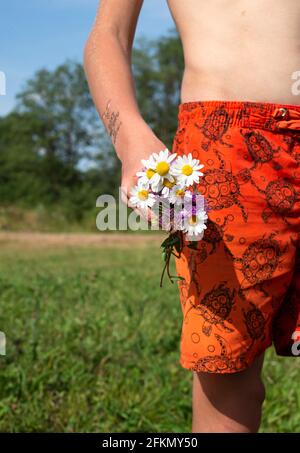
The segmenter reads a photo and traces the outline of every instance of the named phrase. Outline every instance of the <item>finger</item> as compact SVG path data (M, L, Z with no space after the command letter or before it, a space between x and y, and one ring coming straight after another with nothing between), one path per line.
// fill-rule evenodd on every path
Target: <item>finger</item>
M121 198L124 203L125 203L139 215L150 224L150 226L154 225L158 225L158 222L157 217L151 209L152 208L137 208L139 207L133 205L130 201L131 194L131 190L132 186L128 186L127 184L122 184L121 191ZM136 178L131 178L137 180L137 176Z
M138 215L151 226L153 221L153 214L150 208L144 208L138 207L134 205L130 202L130 199L128 199L128 206Z
M136 214L147 220L147 214L144 209L139 208L131 203L130 198L130 189L129 191L127 187L122 187L121 192L122 196L121 194L122 201L127 204L127 206L131 208Z
M130 193L129 193L126 185L122 184L120 188L121 194L121 198L122 202L126 204L127 206L130 198Z

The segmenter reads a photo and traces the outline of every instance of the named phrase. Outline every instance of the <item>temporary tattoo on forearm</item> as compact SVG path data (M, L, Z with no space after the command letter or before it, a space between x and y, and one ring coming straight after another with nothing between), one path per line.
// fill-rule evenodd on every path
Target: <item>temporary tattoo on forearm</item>
M103 114L102 115L102 120L106 119L107 121L107 130L112 140L113 144L115 144L120 127L122 123L119 118L119 112L114 112L110 110L110 106L111 100L109 100L106 106L106 108Z

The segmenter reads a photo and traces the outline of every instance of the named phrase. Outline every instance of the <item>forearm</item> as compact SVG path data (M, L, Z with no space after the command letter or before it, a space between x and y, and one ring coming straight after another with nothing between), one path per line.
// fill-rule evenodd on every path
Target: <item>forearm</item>
M91 94L93 98L96 108L111 139L117 153L121 159L130 149L134 150L143 144L158 141L155 135L140 114L136 99L134 81L131 66L131 56L130 52L114 32L108 30L104 30L96 35L95 37L92 32L85 46L84 59L84 66Z

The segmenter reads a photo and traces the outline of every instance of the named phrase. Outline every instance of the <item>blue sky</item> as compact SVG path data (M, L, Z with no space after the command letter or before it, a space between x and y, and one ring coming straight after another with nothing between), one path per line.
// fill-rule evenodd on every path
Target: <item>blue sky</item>
M27 79L33 75L35 71L43 67L52 69L69 58L82 61L82 52L84 43L94 20L98 0L1 0L0 19L0 70L6 74L6 96L0 96L0 115L5 115L13 108L15 95L22 87ZM143 5L136 32L136 38L142 35L152 39L166 33L173 25L172 17L168 9L166 0L145 0Z

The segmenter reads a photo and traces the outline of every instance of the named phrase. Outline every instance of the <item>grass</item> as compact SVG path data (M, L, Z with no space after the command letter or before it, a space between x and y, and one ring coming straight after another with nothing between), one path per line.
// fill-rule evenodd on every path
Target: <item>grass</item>
M117 250L113 248L94 249L74 247L46 248L42 250L24 250L2 246L0 267L0 329L7 335L7 356L0 356L0 432L190 432L191 420L191 373L179 365L179 345L181 322L181 314L176 287L165 281L164 288L159 288L160 262L158 247ZM296 359L279 358L269 349L265 363L263 376L268 387L261 432L291 432L300 430L300 392L299 381L300 361Z

